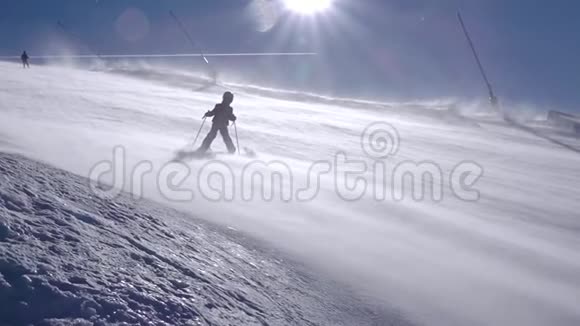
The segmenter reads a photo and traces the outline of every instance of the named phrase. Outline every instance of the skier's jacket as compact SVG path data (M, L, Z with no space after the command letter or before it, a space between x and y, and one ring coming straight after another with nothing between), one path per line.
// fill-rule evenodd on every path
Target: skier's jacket
M233 113L233 108L230 106L222 103L218 103L213 110L207 112L205 116L208 117L213 117L212 122L217 125L221 125L225 126L229 125L229 121L235 121L236 117Z

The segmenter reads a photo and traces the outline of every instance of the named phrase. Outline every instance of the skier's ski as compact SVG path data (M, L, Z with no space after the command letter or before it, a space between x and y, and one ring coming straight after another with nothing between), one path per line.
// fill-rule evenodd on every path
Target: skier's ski
M252 158L257 157L257 155L255 151L247 147L244 147L242 152L239 154L243 156Z
M188 160L201 159L215 159L216 157L216 153L210 152L192 151L184 150L180 150L175 153L174 159L173 157L172 162L180 162Z
M211 160L216 159L220 157L227 156L236 156L236 153L222 152L214 152L210 151L204 152L196 150L196 151L180 150L176 152L172 162L181 162L189 160ZM249 158L253 158L257 157L256 152L250 148L244 147L238 156Z

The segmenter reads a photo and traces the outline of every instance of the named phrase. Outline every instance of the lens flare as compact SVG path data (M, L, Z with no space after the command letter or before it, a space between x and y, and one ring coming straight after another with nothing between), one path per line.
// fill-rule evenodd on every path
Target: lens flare
M285 0L285 4L287 8L295 12L302 14L312 14L323 11L329 9L332 4L333 0Z

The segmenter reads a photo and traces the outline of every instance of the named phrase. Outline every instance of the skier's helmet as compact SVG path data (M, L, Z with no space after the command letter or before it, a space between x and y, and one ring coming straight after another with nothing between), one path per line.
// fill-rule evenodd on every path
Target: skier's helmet
M228 104L232 103L234 99L234 94L228 91L223 94L223 102Z

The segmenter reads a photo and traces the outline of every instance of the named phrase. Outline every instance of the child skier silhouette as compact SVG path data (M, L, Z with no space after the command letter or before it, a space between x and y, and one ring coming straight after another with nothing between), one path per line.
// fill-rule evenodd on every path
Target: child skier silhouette
M216 105L214 109L205 113L204 118L213 117L212 122L212 126L210 131L205 138L201 146L196 152L205 153L210 147L218 132L219 131L225 143L229 153L236 153L236 148L233 143L228 131L229 121L236 121L236 117L233 113L233 108L229 105L233 104L234 96L230 91L224 93L222 102Z

